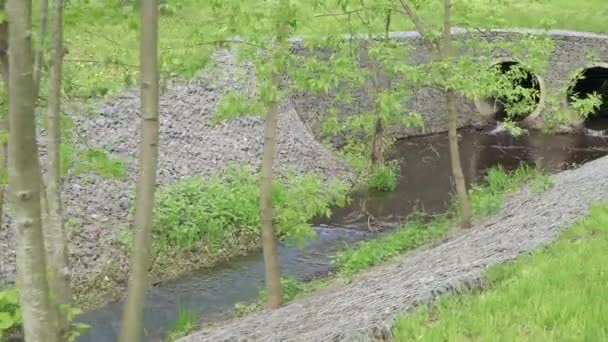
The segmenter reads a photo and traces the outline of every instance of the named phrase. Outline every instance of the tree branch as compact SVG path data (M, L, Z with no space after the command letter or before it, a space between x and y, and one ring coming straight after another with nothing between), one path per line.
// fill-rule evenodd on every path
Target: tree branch
M431 52L436 51L434 52L440 53L441 49L439 45L432 39L429 30L425 27L424 23L411 5L407 0L399 0L403 8L406 13L410 18L425 43L429 48Z

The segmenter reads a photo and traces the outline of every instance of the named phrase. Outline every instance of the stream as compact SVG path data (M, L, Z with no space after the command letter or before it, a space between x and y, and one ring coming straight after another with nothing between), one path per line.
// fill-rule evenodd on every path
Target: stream
M389 193L381 193L372 191L355 194L352 202L348 207L335 209L331 218L314 221L314 228L317 233L316 239L308 241L303 249L282 245L278 248L282 274L301 280L308 280L328 273L332 268L331 256L339 249L378 236L367 228L376 225L393 225L403 220L409 215L420 212L435 214L445 212L452 198L452 186L448 145L446 133L429 136L405 139L397 142L389 157L399 161L401 172L396 190ZM264 280L263 257L261 251L154 286L147 294L144 312L144 325L146 332L146 341L162 341L166 332L176 319L179 308L188 309L198 313L204 322L229 317L236 303L254 301ZM598 137L587 135L544 135L540 133L532 133L516 138L503 133L491 135L471 129L464 129L459 131L461 157L466 180L469 184L481 181L485 170L496 165L502 165L505 169L513 170L523 163L542 168L549 172L564 170L608 154L608 137ZM90 330L79 338L79 342L113 342L117 340L121 315L122 302L112 302L103 307L81 314L76 320L91 325Z

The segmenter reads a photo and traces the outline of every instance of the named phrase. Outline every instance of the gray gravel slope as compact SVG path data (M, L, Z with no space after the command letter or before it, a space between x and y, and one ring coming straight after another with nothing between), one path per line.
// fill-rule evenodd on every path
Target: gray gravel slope
M254 116L243 117L220 125L213 125L211 119L222 96L232 90L248 93L253 91L254 75L250 69L236 63L233 55L224 51L217 53L214 66L192 81L172 81L160 99L161 125L158 185L165 186L185 177L211 174L231 162L259 167L262 152L264 124L261 118ZM128 225L138 168L138 147L140 138L139 89L132 89L100 105L94 115L72 114L77 142L80 146L101 147L125 161L127 174L124 180L106 179L93 175L73 175L66 178L64 184L64 206L71 237L71 261L75 280L85 278L99 273L108 261L118 261L124 265L126 257L113 247L118 238L117 232ZM325 178L350 176L348 167L314 138L288 102L282 104L280 115L275 167L279 173L291 168L301 172L314 172ZM0 284L15 282L14 233L7 217L0 233Z
M351 284L340 287L333 287L272 312L260 312L232 322L213 330L199 332L178 341L181 342L224 341L313 341L361 340L370 334L386 334L398 313L412 309L417 303L426 302L440 294L466 284L477 283L488 266L508 260L553 241L559 236L560 231L585 214L593 202L608 200L608 156L554 176L555 187L541 194L533 194L528 188L510 199L503 210L490 220L456 236L433 248L422 250L385 265L379 266L356 278Z

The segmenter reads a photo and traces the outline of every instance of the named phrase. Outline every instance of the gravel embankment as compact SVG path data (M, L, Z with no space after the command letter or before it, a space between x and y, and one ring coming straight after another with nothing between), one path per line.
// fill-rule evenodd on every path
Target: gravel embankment
M70 243L71 260L75 279L85 279L100 273L109 260L125 265L124 253L113 247L120 237L117 232L128 225L138 166L138 148L140 137L139 90L132 89L105 103L100 104L93 115L73 114L78 145L105 148L112 156L123 159L126 163L127 176L120 180L110 180L92 175L67 176L63 195L65 211L71 236ZM258 166L261 160L264 127L263 120L257 117L245 117L217 126L213 125L211 119L223 94L231 90L250 92L254 78L250 69L237 65L231 54L224 52L216 55L216 67L192 81L175 81L170 83L160 100L161 116L161 127L158 184L162 186L170 184L184 177L210 174L229 163L238 163ZM314 139L290 104L284 103L280 116L276 166L280 172L292 167L301 172L314 171L326 178L349 176L348 167ZM15 274L13 227L6 222L0 231L0 285L14 282Z
M536 194L527 189L509 199L505 207L499 214L470 230L458 234L435 247L422 250L371 270L357 277L348 285L332 287L274 311L256 313L207 331L201 331L179 340L180 342L223 341L310 341L367 340L389 336L391 327L397 314L414 308L417 303L428 302L440 294L465 285L480 284L485 270L488 266L506 261L555 240L561 231L586 213L593 202L608 200L608 156L588 163L577 169L562 172L554 176L555 187L541 194Z

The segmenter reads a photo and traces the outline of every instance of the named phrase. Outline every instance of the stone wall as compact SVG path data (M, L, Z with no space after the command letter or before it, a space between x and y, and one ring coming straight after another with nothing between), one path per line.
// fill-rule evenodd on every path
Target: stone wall
M555 105L548 106L545 99L550 98L559 100L558 106L568 106L565 96L558 92L570 83L573 72L581 69L608 63L608 35L568 31L514 30L490 30L481 35L486 39L519 39L527 34L546 34L553 38L554 47L547 69L534 75L540 80L542 96L537 110L522 122L529 127L541 127L545 117L557 109ZM425 124L424 128L412 128L392 127L397 138L445 131L447 122L445 101L442 90L424 88L416 91L414 96L408 99L403 108L420 113L423 117ZM320 136L320 124L331 105L333 96L307 93L293 94L291 100L297 112L315 135ZM459 113L459 126L483 125L493 121L493 113L488 113L488 108L483 108L483 101L460 98L458 103ZM391 34L391 38L411 47L410 62L421 63L429 61L430 55L417 32L397 32ZM363 90L357 90L353 92L353 102L349 104L341 104L337 107L342 115L359 112L370 107L370 101ZM495 62L515 60L507 52L498 52L491 58L485 58L489 66ZM302 41L294 38L292 45L295 53L302 51ZM467 37L466 31L458 29L454 31L461 41ZM526 60L516 60L526 66Z

